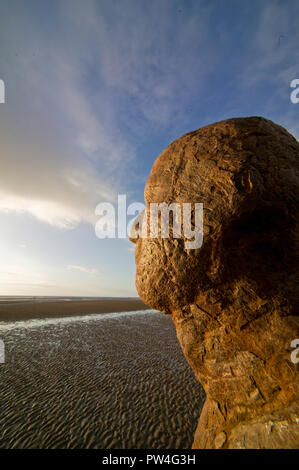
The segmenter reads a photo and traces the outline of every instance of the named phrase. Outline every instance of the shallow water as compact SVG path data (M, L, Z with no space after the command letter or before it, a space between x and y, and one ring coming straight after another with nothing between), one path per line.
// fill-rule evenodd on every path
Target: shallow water
M32 320L0 324L0 337L5 343L5 363L0 365L0 448L187 448L191 446L204 395L201 387L195 379L181 352L171 320L168 316L153 311L134 312L93 315L55 319Z

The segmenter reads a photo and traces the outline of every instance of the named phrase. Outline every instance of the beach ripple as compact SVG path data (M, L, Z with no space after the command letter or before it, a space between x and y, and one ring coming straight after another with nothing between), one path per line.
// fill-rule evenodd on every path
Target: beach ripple
M204 398L204 392L196 380L180 349L171 320L168 316L152 312L131 315L104 316L86 321L79 320L62 323L41 324L28 328L24 327L0 330L0 338L5 341L6 363L0 365L0 448L190 448Z

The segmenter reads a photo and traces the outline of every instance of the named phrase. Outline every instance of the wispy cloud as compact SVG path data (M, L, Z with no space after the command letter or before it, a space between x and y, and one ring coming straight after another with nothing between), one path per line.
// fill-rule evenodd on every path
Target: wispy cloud
M45 6L40 2L2 2L0 8L1 25L0 38L3 76L6 86L6 105L1 105L0 124L1 141L0 210L28 214L53 226L72 229L82 222L94 223L94 209L100 201L114 201L118 192L129 192L135 181L136 169L143 158L142 149L144 135L150 136L161 130L173 127L172 135L178 135L189 121L192 105L200 109L202 99L206 107L201 114L211 120L222 118L223 103L229 114L242 113L243 108L234 104L238 99L238 92L226 97L221 90L221 77L225 71L225 59L240 57L236 71L229 71L230 80L246 90L267 82L275 85L275 94L284 93L285 88L295 73L298 60L298 29L294 25L299 13L298 2L288 2L288 6L277 0L269 2L253 2L256 15L243 35L245 16L243 8L235 8L243 23L233 22L229 16L220 19L217 15L222 2L190 1L187 9L180 1L154 0L150 2L127 0L108 2L96 0L54 2L51 2L51 14L44 28ZM294 108L287 118L295 129ZM209 80L219 75L219 82L215 81L215 88L209 87ZM244 48L238 57L238 34ZM271 107L271 96L265 103L265 115ZM202 119L196 117L196 127L202 125ZM216 108L211 108L209 99L216 101Z
M0 211L11 211L29 214L42 221L61 228L74 228L82 221L94 222L94 208L98 202L115 199L116 192L129 191L134 179L136 163L136 149L132 142L137 134L150 126L168 126L176 115L176 124L185 118L184 105L185 100L192 102L194 92L200 85L209 61L209 51L206 47L199 50L198 45L207 35L206 20L210 12L203 1L200 15L179 15L175 2L150 2L126 1L113 3L90 0L84 2L73 0L64 2L54 2L52 6L57 20L49 29L41 26L45 11L34 2L25 7L19 2L1 5L1 17L5 18L0 31L0 40L3 50L4 77L7 85L7 101L0 116L2 166L0 176Z
M0 116L1 136L0 210L27 213L49 224L65 228L72 228L82 221L94 222L93 214L96 204L102 200L114 200L116 187L121 185L123 170L133 153L127 140L120 135L116 123L111 122L111 110L106 112L109 101L101 84L97 82L95 92L84 81L84 76L90 67L88 38L81 37L80 47L62 42L62 30L55 40L39 28L38 18L29 17L19 4L18 9L1 7L4 11L1 16L6 18L6 23L1 26L1 43L7 45L3 54L8 92L8 98ZM76 28L66 16L65 29ZM23 37L24 28L31 26L31 35ZM93 48L98 47L95 41Z
M98 270L93 268L88 268L83 266L77 265L68 265L67 268L69 270L76 270L89 274L93 275L98 274Z

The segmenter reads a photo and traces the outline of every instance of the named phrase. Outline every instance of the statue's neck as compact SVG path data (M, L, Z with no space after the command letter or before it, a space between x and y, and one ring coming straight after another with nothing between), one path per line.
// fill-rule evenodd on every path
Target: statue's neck
M296 442L299 424L296 420L298 416L298 406L299 382L295 364L291 363L289 346L293 337L299 337L298 324L290 317L281 317L275 313L266 315L243 328L239 327L237 321L224 324L216 317L196 306L192 305L188 308L174 311L172 315L181 347L187 360L206 392L207 398L200 417L194 443L194 448L240 447L279 447L283 445L284 434L282 426L286 426L290 433L290 438ZM271 434L272 426L279 431ZM263 442L258 441L258 436L263 436Z
M284 406L285 402L291 400L295 393L290 385L297 377L295 364L290 361L290 352L288 346L296 333L293 329L294 325L286 318L281 318L278 314L266 315L243 328L239 326L238 321L225 324L195 304L182 311L175 311L172 316L177 330L177 335L186 358L197 378L204 388L208 397L218 403L221 411L224 415L235 408L248 415L255 415Z

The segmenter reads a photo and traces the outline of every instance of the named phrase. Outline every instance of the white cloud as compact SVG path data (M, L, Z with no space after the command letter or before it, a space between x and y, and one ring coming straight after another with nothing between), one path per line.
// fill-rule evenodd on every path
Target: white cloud
M0 195L0 211L6 212L27 213L48 224L61 228L68 229L72 228L78 224L80 220L76 213L69 211L64 207L52 201L46 201L35 199L27 199L23 197L17 197L4 194Z
M19 9L4 10L6 21L0 32L0 42L7 45L3 52L8 85L8 99L0 116L1 160L0 185L0 211L12 211L18 213L27 213L42 221L61 228L73 228L82 221L94 223L94 209L99 202L114 200L118 187L124 184L123 174L133 152L127 140L121 136L117 128L106 91L99 83L94 92L84 82L84 76L89 66L94 65L96 69L100 64L91 62L88 26L87 21L70 34L74 43L70 44L59 35L49 37L19 5ZM66 15L65 29L75 28ZM23 36L26 26L30 30L30 34ZM92 47L96 48L95 38L91 37ZM86 34L80 34L80 27Z
M94 268L88 268L83 266L77 265L68 265L67 268L69 270L78 270L85 273L94 275L98 273L98 270Z

